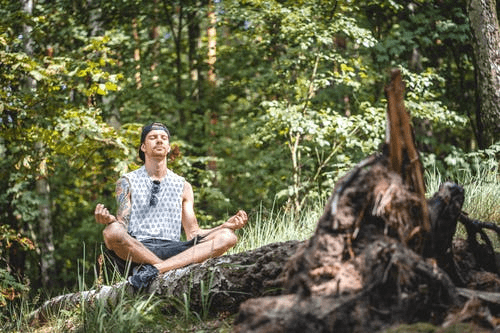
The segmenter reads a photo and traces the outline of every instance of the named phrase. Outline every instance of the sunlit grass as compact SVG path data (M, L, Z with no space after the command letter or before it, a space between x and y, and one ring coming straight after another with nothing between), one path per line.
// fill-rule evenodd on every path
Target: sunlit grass
M323 212L323 203L317 203L316 205L303 209L297 216L293 211L279 210L273 210L266 212L262 206L254 216L250 216L247 226L239 231L239 240L237 244L231 251L231 253L238 253L258 248L271 243L293 240L304 240L310 238L316 227L319 218Z
M443 179L439 172L433 170L426 172L426 179L427 195L430 196L438 190L440 184L448 180L463 186L465 195L463 210L469 214L473 218L485 221L500 222L500 177L497 168L482 167L474 169L460 170L455 172L454 179Z
M440 184L448 180L463 186L464 190L464 203L462 209L471 219L500 224L500 176L497 168L491 168L488 164L483 167L478 167L474 169L458 170L455 173L454 179L444 179L436 170L426 171L426 180L427 196L432 196L432 194L438 190ZM466 237L465 228L459 223L457 230L457 237ZM493 233L488 231L490 238L497 249L500 247L500 243Z

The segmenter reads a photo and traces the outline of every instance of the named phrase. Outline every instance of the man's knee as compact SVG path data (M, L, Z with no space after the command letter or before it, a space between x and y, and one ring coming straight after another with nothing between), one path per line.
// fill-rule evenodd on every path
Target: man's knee
M219 234L218 235L218 240L222 246L220 246L226 249L224 250L227 250L237 244L238 239L233 230L225 228L221 229Z
M116 245L122 243L127 234L125 227L121 224L117 222L115 222L106 226L104 230L103 231L103 236L104 242L107 248L112 250Z

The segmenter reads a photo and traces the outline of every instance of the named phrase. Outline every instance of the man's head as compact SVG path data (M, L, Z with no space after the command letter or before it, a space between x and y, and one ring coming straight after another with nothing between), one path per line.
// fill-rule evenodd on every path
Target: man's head
M167 127L161 123L155 122L148 125L144 126L141 134L141 140L139 148L139 156L142 161L145 162L145 155L143 149L142 151L142 147L144 143L149 132L156 130L165 131L168 136L169 140L170 138L170 133Z

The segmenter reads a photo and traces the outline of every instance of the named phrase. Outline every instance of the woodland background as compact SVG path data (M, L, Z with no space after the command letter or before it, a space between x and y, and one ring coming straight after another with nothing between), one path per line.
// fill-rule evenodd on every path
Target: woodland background
M336 180L363 158L379 149L385 137L385 86L390 68L400 67L407 85L406 106L414 122L416 140L425 168L432 168L450 180L481 165L497 171L500 154L500 63L497 13L500 7L494 0L406 0L358 1L298 0L140 1L0 0L0 277L0 308L24 296L32 297L76 289L79 275L93 276L96 257L100 252L102 227L96 224L92 213L98 201L115 210L114 185L118 175L141 166L137 153L141 126L153 121L162 121L170 128L174 150L168 165L194 185L197 216L202 227L214 225L241 208L250 213L250 224L256 222L255 216L275 208L299 212L307 206L327 198ZM496 42L493 52L484 52L483 37ZM488 6L485 11L474 10L475 6ZM489 16L497 25L488 25Z

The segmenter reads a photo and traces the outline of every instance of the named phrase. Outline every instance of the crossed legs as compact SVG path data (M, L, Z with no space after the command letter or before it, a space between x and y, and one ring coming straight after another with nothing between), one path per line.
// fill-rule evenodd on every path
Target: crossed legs
M128 234L125 226L117 222L108 225L103 231L104 241L107 248L114 251L120 258L140 264L150 264L154 266L162 273L194 263L200 263L210 258L220 256L236 244L237 238L233 230L226 228L221 228L213 231L208 234L198 243L184 251L172 257L165 260L160 259L143 244Z

